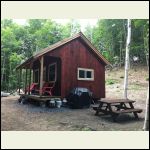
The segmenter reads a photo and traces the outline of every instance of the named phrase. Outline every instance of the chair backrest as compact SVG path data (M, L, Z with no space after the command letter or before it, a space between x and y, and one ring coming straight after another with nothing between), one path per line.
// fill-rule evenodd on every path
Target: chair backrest
M55 82L46 82L43 84L43 88L48 87L54 88L53 87L55 86Z
M43 85L43 87L49 87L49 83L47 82L46 81Z
M30 91L37 87L37 83L31 83L31 85L26 87L25 91L29 91L29 87L30 87Z
M30 90L31 90L35 87L36 83L32 83L30 86Z
M55 86L55 82L49 82L49 87L54 87Z

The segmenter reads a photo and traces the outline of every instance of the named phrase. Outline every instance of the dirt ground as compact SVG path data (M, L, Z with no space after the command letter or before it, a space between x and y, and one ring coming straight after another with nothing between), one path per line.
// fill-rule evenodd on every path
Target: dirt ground
M139 114L139 120L135 120L133 114L123 114L118 117L117 122L113 122L112 118L109 116L94 116L95 112L92 108L84 109L72 109L61 107L63 108L44 108L31 104L26 104L24 105L17 102L18 96L14 96L4 97L1 98L1 130L4 131L63 131L138 131L142 130L143 125L144 121L145 106L147 91L148 81L145 80L149 75L146 67L142 67L135 69L131 69L129 72L129 81L128 98L136 101L135 107L143 109L143 112ZM122 69L110 71L106 71L106 98L123 98L124 67ZM112 81L113 79L113 85L107 81Z

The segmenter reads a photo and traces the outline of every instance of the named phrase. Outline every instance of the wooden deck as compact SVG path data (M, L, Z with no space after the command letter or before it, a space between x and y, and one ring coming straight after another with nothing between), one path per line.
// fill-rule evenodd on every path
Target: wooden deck
M59 99L62 97L60 96L47 96L33 95L22 94L19 96L24 97L28 99L31 99L41 101L45 101L55 99Z

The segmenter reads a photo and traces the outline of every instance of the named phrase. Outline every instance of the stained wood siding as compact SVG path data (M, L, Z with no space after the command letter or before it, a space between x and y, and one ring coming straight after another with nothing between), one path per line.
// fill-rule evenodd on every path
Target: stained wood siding
M101 98L105 97L105 67L103 63L91 52L90 48L85 45L83 41L80 41L80 39L76 39L66 44L61 47L57 48L57 50L52 51L47 54L48 56L59 57L61 60L61 97L65 97L69 92L72 88L76 87L76 86L89 88L93 93L95 97L100 98L101 96ZM94 81L81 81L77 80L77 69L78 67L92 69L94 69Z

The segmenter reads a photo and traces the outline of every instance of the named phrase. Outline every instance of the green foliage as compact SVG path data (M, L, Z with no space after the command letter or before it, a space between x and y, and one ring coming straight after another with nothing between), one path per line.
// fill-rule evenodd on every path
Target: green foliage
M94 27L92 33L93 33L93 37L92 41L93 43L108 60L112 63L116 63L116 60L113 59L117 56L120 58L120 49L122 50L121 55L121 59L119 60L124 60L125 54L126 43L127 27L127 20L123 19L103 19L98 21L97 26ZM136 20L131 20L132 24L131 45L130 53L130 57L132 60L133 56L137 56L140 58L140 62L146 63L145 62L145 50L147 54L148 52L149 54L149 20L143 19L134 19ZM107 53L106 55L105 51L108 51L106 52L110 54L109 58Z
M107 85L111 85L119 82L115 79L108 79L105 81Z
M119 56L115 56L114 58L113 56L113 63L115 64L119 64Z
M149 81L149 77L145 77L147 78L144 80Z
M3 19L1 22L1 84L2 90L9 90L17 88L17 77L15 68L19 64L27 59L42 49L63 39L71 36L76 33L77 33L81 30L81 26L78 21L74 19L70 19L70 22L64 25L56 23L52 20L48 19L31 19L27 20L27 25L19 25L14 23L12 19ZM101 53L109 61L113 64L119 64L121 59L123 63L124 61L126 45L127 25L127 19L100 19L94 27L91 27L89 23L85 28L84 33L87 37L93 44ZM145 58L145 54L149 54L149 20L143 19L135 19L131 20L132 24L132 32L130 54L131 60L133 56L139 56L141 63L146 63ZM112 80L105 82L108 84L112 84L117 81ZM22 81L22 88L24 85ZM23 76L25 73L23 71Z
M126 35L126 23L125 25L126 20L116 19L109 19L105 20L103 19L98 21L97 26L96 25L93 29L93 43L101 52L106 51L109 53L110 57L109 55L108 59L112 64L113 62L113 57L118 56L120 56L120 41L122 41L122 48L125 47Z
M93 29L90 25L89 23L85 28L85 29L84 33L87 38L92 42L93 42Z

